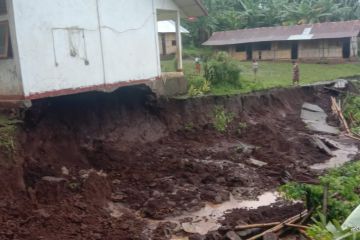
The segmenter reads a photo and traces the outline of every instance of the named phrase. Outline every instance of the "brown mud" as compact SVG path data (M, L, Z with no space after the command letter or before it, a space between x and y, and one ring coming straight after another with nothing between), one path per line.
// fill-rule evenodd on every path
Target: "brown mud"
M215 96L191 99L163 99L158 101L144 88L125 88L112 93L90 93L34 102L34 106L25 113L24 122L18 132L17 151L10 161L3 153L0 157L0 239L169 239L174 226L165 222L153 226L149 222L166 219L187 212L195 212L208 203L219 203L229 200L230 193L239 199L252 199L264 192L274 190L280 185L289 181L312 182L317 174L309 169L310 165L323 162L330 158L311 143L309 136L313 134L305 126L299 117L303 102L317 103L326 110L330 109L329 93L321 87L308 87L267 91L240 96L219 97ZM223 225L228 226L243 222L252 223L286 217L296 214L301 207L287 207L283 214L276 215L281 207L272 206L253 210L236 210L226 216ZM224 135L213 128L215 106L223 106L225 111L233 113L235 117ZM251 162L250 157L268 164L261 167ZM217 233L218 240L223 238Z

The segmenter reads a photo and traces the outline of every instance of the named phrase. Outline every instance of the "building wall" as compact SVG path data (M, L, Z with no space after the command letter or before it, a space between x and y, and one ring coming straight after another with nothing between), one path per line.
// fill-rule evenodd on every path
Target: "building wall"
M173 42L174 40L176 44L176 34L174 33L165 33L165 39L166 53L167 55L171 54L175 54L177 51L177 45L173 45ZM163 55L164 53L163 48L163 44L161 34L159 34L159 42L160 54Z
M252 50L252 57L253 59L262 60L272 60L276 59L280 60L285 59L291 59L291 45L289 44L284 43L272 42L270 46L271 46L270 50ZM242 61L247 60L247 53L244 49L244 51L236 51L236 46L230 46L229 45L228 50L230 54L234 59Z
M9 21L10 34L13 56L8 59L0 59L0 101L9 100L18 100L23 98L23 91L20 72L18 53L15 31L14 26L14 21L12 5L12 1L8 0L7 3L8 11L7 15L0 16L0 21Z
M304 59L308 60L315 59L326 59L342 58L343 56L343 50L342 43L341 39L329 39L325 40L311 40L303 41L299 42L299 59Z
M307 60L315 60L326 59L333 60L331 59L339 60L343 59L343 45L344 39L327 39L325 40L306 40L298 42L298 59ZM252 58L259 60L291 60L292 56L292 46L293 42L289 41L284 41L280 42L272 42L270 50L260 50L252 49ZM236 51L236 45L227 47L227 49L230 54L234 59L244 61L242 60L247 60L247 54L245 50L241 51ZM358 38L356 37L350 40L350 58L357 58L358 50ZM252 44L252 48L254 48L254 44Z
M163 7L174 11L178 10L175 4L170 0L163 1L157 0L135 0L129 1L107 0L53 0L49 1L37 0L18 0L14 3L16 30L20 55L21 71L25 93L26 97L42 97L44 93L62 91L61 94L67 94L63 90L72 91L78 89L89 89L93 87L123 83L130 83L136 81L154 79L161 74L157 30L156 9Z

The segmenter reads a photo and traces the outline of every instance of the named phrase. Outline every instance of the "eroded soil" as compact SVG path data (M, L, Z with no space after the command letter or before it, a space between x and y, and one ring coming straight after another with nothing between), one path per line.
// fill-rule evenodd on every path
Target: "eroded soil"
M318 104L328 111L330 102L328 93L320 87L305 87L283 90L276 90L243 96L221 97L209 97L186 100L156 100L144 89L123 89L111 94L95 93L64 97L36 102L32 108L26 112L24 123L19 132L16 155L10 160L4 155L0 155L2 163L0 185L0 239L170 239L171 234L181 230L167 222L168 218L199 210L207 203L219 203L229 200L230 193L238 199L252 199L264 192L275 190L280 185L289 181L313 182L317 173L310 170L309 166L329 159L328 155L320 151L309 139L312 134L300 119L301 106L305 102ZM284 218L297 214L302 206L266 206L257 210L240 209L226 215L223 225L230 227L240 223L256 223ZM226 133L220 133L213 128L215 106L222 106L235 116ZM223 239L220 231L208 235L208 239ZM259 166L249 159L261 160L266 166Z

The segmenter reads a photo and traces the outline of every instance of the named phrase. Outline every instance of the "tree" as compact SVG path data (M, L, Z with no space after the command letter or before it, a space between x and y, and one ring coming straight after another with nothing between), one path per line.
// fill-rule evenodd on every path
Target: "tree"
M204 3L207 8L209 13L209 17L200 17L194 22L187 21L183 23L190 29L192 43L198 45L207 40L214 31L222 31L246 28L301 24L314 23L330 21L340 21L356 19L360 19L360 4L359 0L204 0Z

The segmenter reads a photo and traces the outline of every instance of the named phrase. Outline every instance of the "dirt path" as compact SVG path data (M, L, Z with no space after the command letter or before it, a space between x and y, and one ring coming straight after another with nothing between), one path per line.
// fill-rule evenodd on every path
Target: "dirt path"
M25 124L19 135L18 152L12 164L2 167L0 171L0 239L169 239L171 234L182 229L166 221L170 218L199 210L207 203L221 203L229 200L230 194L237 199L251 200L267 191L272 191L287 181L313 181L317 175L308 166L330 159L328 155L320 151L308 137L314 134L306 129L300 117L301 107L304 102L315 103L329 111L329 96L319 86L293 89L271 91L244 96L222 97L209 97L187 100L162 100L156 104L142 89L124 89L112 94L87 94L54 99L49 102L38 102L26 113ZM240 209L226 215L223 226L232 226L241 222L248 223L278 219L272 215L280 209L288 209L277 216L282 218L297 212L301 207L272 206L249 211ZM233 113L235 117L224 135L213 128L214 106L223 106L226 111ZM222 239L222 231L208 235L216 239Z

